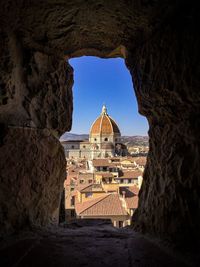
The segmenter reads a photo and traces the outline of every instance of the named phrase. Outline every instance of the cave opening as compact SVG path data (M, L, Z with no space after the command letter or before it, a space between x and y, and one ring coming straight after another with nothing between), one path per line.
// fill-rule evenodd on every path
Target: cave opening
M142 183L142 179L148 151L148 127L147 120L138 113L138 107L131 77L126 66L123 58L101 58L89 56L82 56L84 57L73 58L68 61L74 70L73 101L72 130L61 135L60 140L64 148L67 163L66 174L66 179L64 183L65 196L62 197L60 212L60 222L70 223L82 219L108 219L115 227L124 227L131 224L133 214L137 207L138 195ZM112 198L108 205L102 199L112 193L117 195L118 213L120 209L124 209L124 214L115 214L106 216L105 212L112 212ZM83 211L79 212L81 204L83 207L87 201L87 208L92 213L95 208L98 213L85 216ZM108 211L100 212L98 208L100 201L104 202L103 206L107 207ZM93 190L98 184L98 188L94 194ZM101 114L105 111L105 116ZM102 165L102 160L104 160L104 165ZM90 202L92 206L89 208ZM102 110L102 105L105 110Z

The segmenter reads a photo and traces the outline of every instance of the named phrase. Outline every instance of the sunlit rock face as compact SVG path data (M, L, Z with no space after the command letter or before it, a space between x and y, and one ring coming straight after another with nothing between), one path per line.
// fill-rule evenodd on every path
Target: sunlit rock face
M44 130L25 128L4 128L1 135L0 154L1 159L0 163L1 175L0 179L1 183L0 190L0 234L2 235L29 225L44 225L53 221L52 216L59 205L60 195L62 188L62 184L65 178L65 159L62 147L57 139L50 134L48 130Z
M8 125L33 127L43 129L50 129L51 134L60 134L71 127L72 104L71 88L73 83L72 70L65 60L74 56L91 55L105 57L123 56L132 75L139 107L139 112L147 117L150 125L150 149L143 184L140 195L139 208L134 218L135 228L179 244L188 245L184 240L195 242L199 237L200 230L199 165L199 119L200 115L199 70L199 35L196 28L198 21L197 8L191 3L187 5L182 1L80 1L66 1L48 0L41 3L35 1L30 5L30 1L19 1L15 2L1 1L0 17L1 33L1 52L2 59L0 63L1 79L0 83L1 91L0 122ZM13 136L13 144L17 144L16 149L24 149L24 144ZM21 169L16 170L16 180L19 184L22 178ZM23 161L24 167L32 160L29 155ZM41 211L38 206L39 217L43 218L46 211ZM49 158L49 164L56 164L55 158ZM46 197L36 193L35 198ZM8 225L12 218L6 218ZM2 181L6 189L9 185ZM52 176L53 186L56 178ZM41 162L46 161L41 156ZM11 164L7 161L8 169ZM42 139L36 142L43 143ZM30 173L29 180L33 179Z

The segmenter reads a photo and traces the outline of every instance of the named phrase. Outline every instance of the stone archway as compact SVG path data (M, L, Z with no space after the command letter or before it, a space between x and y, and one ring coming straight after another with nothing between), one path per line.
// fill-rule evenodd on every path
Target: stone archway
M137 229L186 246L191 241L195 246L199 239L200 204L199 199L199 122L199 71L198 67L199 57L199 37L195 27L198 17L196 9L183 1L165 1L161 3L157 1L86 1L44 1L40 3L19 0L17 4L6 1L1 2L0 20L2 41L1 46L1 92L0 121L2 125L1 138L1 222L1 229L9 232L28 224L48 224L58 203L60 191L65 174L64 154L55 137L71 128L73 71L65 59L77 56L86 55L105 57L123 56L133 78L140 113L146 116L149 122L150 149L137 213L134 218Z

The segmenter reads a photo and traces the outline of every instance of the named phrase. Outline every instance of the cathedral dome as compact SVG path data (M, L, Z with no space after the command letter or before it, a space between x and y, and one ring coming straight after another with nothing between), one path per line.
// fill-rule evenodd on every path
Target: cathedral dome
M119 128L114 120L107 114L107 110L105 106L103 106L101 115L98 117L92 125L90 132L90 136L93 135L110 135L119 134L120 136L120 132Z

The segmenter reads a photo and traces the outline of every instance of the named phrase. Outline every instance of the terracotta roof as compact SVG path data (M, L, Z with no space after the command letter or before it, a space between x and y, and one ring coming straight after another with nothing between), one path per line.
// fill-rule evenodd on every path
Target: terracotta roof
M120 187L119 190L120 195L122 195L123 190L125 193L125 197L132 197L138 195L139 191L138 187L136 186L133 186L129 187Z
M100 192L104 191L101 185L102 184L89 184L88 186L80 190L82 191L79 192L83 193L90 192Z
M110 163L108 159L93 159L93 166L96 167L112 167L117 166L113 163L111 161Z
M121 163L119 162L113 162L109 164L113 164L110 166L120 168L121 167Z
M123 195L122 191L123 192L125 192L125 201L128 209L133 208L131 209L136 209L138 206L138 197L139 189L135 186L131 187L121 187L119 190L120 195Z
M109 162L108 159L93 159L92 163L93 161L93 164L94 167L101 166L109 166Z
M75 206L77 214L83 216L81 215L88 216L112 216L127 215L126 211L125 210L122 206L122 204L119 198L118 194L107 194L102 197L94 199L90 201L87 201L81 204Z
M77 175L79 172L81 168L76 166L72 166L74 167L70 166L67 171L68 175Z
M123 170L123 175L119 177L116 178L123 179L127 179L136 178L143 175L142 171L138 170L133 170L135 171L128 171L124 172Z
M136 209L138 206L138 196L136 196L129 198L125 198L126 204L128 209Z
M93 205L100 201L108 195L106 193L101 196L96 198L94 198L93 199L80 203L78 202L78 198L77 200L76 198L75 207L77 214L81 213L82 212Z
M135 163L141 166L145 166L146 164L147 158L145 157L138 157L134 158Z
M104 178L112 178L113 176L113 174L109 172L96 172L95 175L99 175L103 177Z
M79 172L78 177L80 179L82 178L87 179L85 178L91 179L95 176L94 175L93 173L83 173Z
M64 186L69 186L72 180L73 181L75 182L77 180L77 176L75 175L67 175L66 179L64 183Z
M120 158L115 158L114 157L110 158L111 163L112 162L114 162L117 163L115 162L119 163L120 162Z
M64 182L64 187L71 185L70 184L70 180L69 176L67 176Z
M88 184L80 184L77 186L76 186L75 190L80 192L84 189L90 186L92 184L86 183Z

